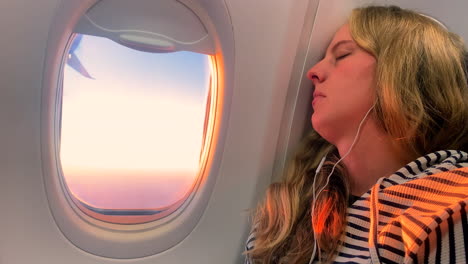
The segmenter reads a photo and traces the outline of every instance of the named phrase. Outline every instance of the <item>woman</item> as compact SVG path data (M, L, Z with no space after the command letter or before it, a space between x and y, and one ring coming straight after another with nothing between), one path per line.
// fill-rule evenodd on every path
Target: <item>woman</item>
M468 121L467 52L461 39L432 18L393 6L389 7L371 7L354 9L348 22L337 31L322 60L308 71L308 76L315 85L312 121L314 130L307 137L292 162L282 182L272 184L267 191L265 200L258 206L254 219L254 227L247 243L246 263L306 263L316 261L346 263L401 263L405 262L446 263L467 263L468 231L467 218L468 190Z

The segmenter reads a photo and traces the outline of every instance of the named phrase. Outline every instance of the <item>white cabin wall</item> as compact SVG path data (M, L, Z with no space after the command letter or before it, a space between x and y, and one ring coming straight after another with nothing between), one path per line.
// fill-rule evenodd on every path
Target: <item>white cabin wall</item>
M228 2L235 38L235 85L230 112L230 121L221 168L211 200L200 222L189 236L175 247L160 254L140 259L126 260L117 260L98 257L82 251L66 239L55 223L47 203L42 174L40 122L41 118L41 90L44 59L50 24L59 4L58 0L27 1L23 0L10 0L0 2L0 56L2 60L0 71L0 120L4 123L0 132L0 141L2 147L0 165L3 182L0 186L0 202L3 213L0 228L3 237L0 241L0 260L2 264L31 263L68 263L72 264L119 263L242 263L243 242L249 228L246 211L263 192L270 179L280 120L292 65L308 1L237 0Z
M272 163L275 153L280 123L284 109L286 95L297 46L304 21L305 12L310 1L305 0L295 1L246 1L230 0L228 4L232 13L236 46L236 89L233 96L233 101L237 111L231 112L231 123L229 129L228 142L232 141L226 149L225 155L233 155L225 161L235 160L226 171L233 172L229 177L244 177L236 171L242 168L250 168L255 170L248 170L251 175L246 177L247 182L262 175L255 185L244 184L235 191L242 191L249 200L258 198L263 195L264 190L271 180L272 168Z
M2 123L0 133L0 173L2 181L0 185L0 206L2 213L0 232L3 236L0 240L0 262L5 264L14 263L47 263L54 256L60 256L67 248L66 243L55 243L48 238L52 236L60 238L61 234L52 220L45 197L41 172L40 141L40 113L42 70L47 40L48 28L57 4L56 0L29 1L25 0L0 1L0 4L0 106L0 119Z
M467 28L468 20L467 12L468 8L468 1L464 0L452 0L444 2L435 0L413 0L409 1L405 0L375 0L374 2L377 4L396 5L404 8L408 8L431 16L439 20L450 29L449 30L458 34L464 38L466 44L468 41L468 26Z

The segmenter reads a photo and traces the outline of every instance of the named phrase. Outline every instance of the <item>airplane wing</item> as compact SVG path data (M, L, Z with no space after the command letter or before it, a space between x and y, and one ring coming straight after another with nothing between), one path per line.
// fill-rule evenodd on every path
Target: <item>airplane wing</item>
M82 38L82 35L78 35L73 42L70 49L67 61L67 64L72 68L82 75L87 78L94 79L89 73L83 65L76 54L75 55L75 50L78 48Z

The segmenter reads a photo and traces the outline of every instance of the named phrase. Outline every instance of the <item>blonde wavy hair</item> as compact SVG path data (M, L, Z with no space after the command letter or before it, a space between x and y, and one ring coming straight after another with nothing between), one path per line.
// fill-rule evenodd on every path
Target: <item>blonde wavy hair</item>
M353 10L348 21L352 38L357 44L376 58L376 91L377 101L373 115L380 125L394 140L394 144L402 148L413 159L431 152L446 149L468 150L468 99L467 76L467 51L461 38L430 17L394 6L370 6ZM245 252L253 263L307 263L313 251L314 240L313 225L321 254L320 259L325 262L329 262L340 245L339 241L346 224L346 211L350 192L346 169L339 165L335 171L327 188L316 201L313 224L311 220L312 194L312 184L319 161L328 153L325 164L317 176L316 189L324 184L333 164L339 159L337 149L325 140L313 130L303 141L285 173L281 182L271 184L266 193L266 197L257 207L253 220L253 231L256 237L254 248Z

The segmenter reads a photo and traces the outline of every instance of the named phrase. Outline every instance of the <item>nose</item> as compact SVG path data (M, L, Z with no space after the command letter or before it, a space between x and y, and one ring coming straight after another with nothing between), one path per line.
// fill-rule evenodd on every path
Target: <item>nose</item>
M315 85L319 83L322 83L326 78L326 72L323 66L323 60L322 60L309 69L307 73L307 78L311 80L313 83Z

